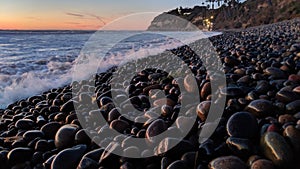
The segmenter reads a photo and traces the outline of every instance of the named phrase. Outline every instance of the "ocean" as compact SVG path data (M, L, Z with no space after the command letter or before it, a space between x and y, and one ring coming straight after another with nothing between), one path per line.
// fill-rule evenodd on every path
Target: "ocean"
M72 73L75 67L83 72L80 76L76 76L77 80L82 80L94 73L88 70L97 65L99 71L104 71L113 66L130 60L133 58L138 58L161 53L166 50L175 48L185 44L191 43L199 39L221 34L218 32L159 32L135 31L42 31L0 31L0 109L15 101L37 94L50 89L60 87L70 83L74 77ZM93 63L88 63L82 62L82 57L91 57L100 60Z

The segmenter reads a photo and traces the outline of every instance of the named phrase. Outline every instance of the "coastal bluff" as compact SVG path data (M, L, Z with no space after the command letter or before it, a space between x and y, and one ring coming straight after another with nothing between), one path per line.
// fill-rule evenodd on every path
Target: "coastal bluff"
M300 1L296 0L248 0L242 3L237 3L229 5L223 5L216 9L211 9L206 6L196 6L192 8L177 8L161 14L154 18L151 24L147 29L151 31L163 30L167 28L174 27L183 27L182 25L178 25L167 17L166 16L170 15L177 16L186 20L195 25L200 29L203 30L207 29L212 30L217 30L234 29L245 28L262 25L269 24L292 19L300 17Z

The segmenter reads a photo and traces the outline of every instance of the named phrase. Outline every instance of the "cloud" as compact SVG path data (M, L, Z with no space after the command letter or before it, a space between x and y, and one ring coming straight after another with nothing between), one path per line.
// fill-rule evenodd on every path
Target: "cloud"
M82 18L85 17L83 14L77 13L66 12L65 14L71 16L78 17Z
M91 17L93 17L99 21L102 22L103 26L104 25L107 23L103 20L106 18L98 16L94 14L89 13L85 14Z

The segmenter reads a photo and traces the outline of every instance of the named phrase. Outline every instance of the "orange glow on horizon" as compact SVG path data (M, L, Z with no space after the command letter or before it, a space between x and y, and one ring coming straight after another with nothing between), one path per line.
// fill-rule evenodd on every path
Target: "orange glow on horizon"
M141 17L146 14L137 14L106 18L100 21L99 19L90 17L82 18L78 18L66 15L67 14L55 15L45 14L41 17L20 17L20 15L4 15L0 13L0 29L9 30L97 30L101 29L110 30L145 30L149 25L151 21L156 14L152 14L151 16Z

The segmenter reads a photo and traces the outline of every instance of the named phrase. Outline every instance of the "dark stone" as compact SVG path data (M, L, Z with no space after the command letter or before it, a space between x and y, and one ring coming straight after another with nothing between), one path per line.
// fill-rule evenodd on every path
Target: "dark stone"
M286 110L291 113L295 113L299 111L300 111L300 100L296 100L286 105Z
M187 163L184 161L179 160L175 161L169 165L167 169L189 169L189 167Z
M250 103L246 108L246 110L250 112L257 117L260 118L266 117L272 114L274 114L275 108L274 110L274 106L273 106L271 101L260 99L259 100L255 100Z
M90 138L87 134L86 132L88 132L87 130L83 129L82 129L78 131L75 136L75 143L78 144L89 144L91 143L91 139Z
M178 159L185 153L192 151L196 150L195 149L194 145L189 142L190 141L184 140L180 140L176 138L172 138L168 137L164 139L163 139L155 149L155 154L158 155L166 156L170 157L174 159ZM177 146L174 146L175 145Z
M274 164L270 161L265 159L260 159L256 160L251 166L250 169L275 169L275 168Z
M80 161L80 160L84 154L85 150L86 152L87 146L85 145L78 145L71 148L68 148L59 152L53 160L51 165L51 169L73 169L77 167Z
M276 95L276 99L280 101L280 102L287 103L300 99L300 96L294 92L285 90L280 90Z
M198 105L196 111L199 118L203 121L205 121L209 112L210 107L211 103L211 101L204 101L199 104Z
M79 163L79 166L78 164L77 169L98 169L99 167L99 163L96 161L87 157L83 157Z
M300 130L295 128L295 127L291 125L287 127L284 130L283 134L287 139L288 137L289 142L291 143L292 147L295 152L300 153Z
M252 138L258 135L258 123L255 117L251 114L247 112L238 112L236 113L230 117L227 123L227 131L230 136L241 138Z
M118 132L123 134L126 129L130 128L130 126L128 122L123 120L113 120L110 124L110 128L115 130L118 131Z
M35 124L34 121L33 121L29 119L21 119L17 121L15 125L16 128L20 129L29 130L27 129L32 129Z
M27 141L31 141L36 138L42 138L44 137L44 133L42 131L38 130L30 130L28 131L23 134L23 138Z
M286 79L287 77L285 73L281 70L279 68L273 67L269 67L266 69L265 70L266 75L269 75L271 79Z
M55 136L55 146L60 149L70 147L74 144L74 141L75 135L78 129L78 126L69 124L61 127L57 132Z
M45 134L45 138L52 139L54 139L57 131L58 131L61 126L61 124L57 122L50 122L48 123L43 126L42 126L40 130Z
M166 130L167 129L167 125L166 125L165 121L161 120L162 119L158 119L154 121L149 125L149 126L146 131L146 136L147 140L153 143L154 142L156 141L152 138L152 137L156 136L160 134Z
M70 100L68 101L61 106L60 111L66 113L68 113L74 110L74 103L73 102L75 101L72 100Z
M239 158L235 156L222 156L224 157L219 157L213 160L209 163L209 168L212 169L247 169L247 165Z
M289 168L293 163L294 157L292 149L282 136L277 133L273 132L267 132L261 139L260 146L261 144L261 148L264 154L268 159L272 160L275 165L280 168Z
M32 155L33 155L33 151L31 149L27 148L19 147L21 148L16 148L11 150L7 155L7 157L9 164L14 165L26 162L27 161L31 161Z
M226 141L226 142L228 146L234 154L242 158L243 158L247 157L251 155L254 149L254 146L250 140L248 139L241 138L229 137Z
M223 88L220 92L222 92L220 93L228 97L235 97L233 98L239 97L244 95L243 89L242 91L239 87L227 87Z

